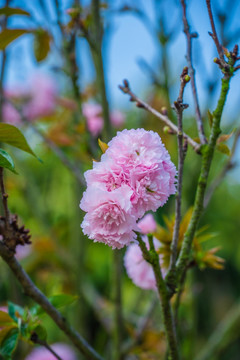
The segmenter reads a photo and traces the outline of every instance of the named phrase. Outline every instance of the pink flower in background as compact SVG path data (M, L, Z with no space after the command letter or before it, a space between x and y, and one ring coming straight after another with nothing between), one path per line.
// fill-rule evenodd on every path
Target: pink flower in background
M124 114L118 110L113 110L110 114L110 120L113 126L117 128L122 127L124 125L126 118Z
M6 306L0 306L0 311L8 313L8 307Z
M3 107L3 121L15 125L20 125L22 122L20 113L14 107L11 103L7 101L8 99L14 103L16 102L21 109L22 113L26 119L32 121L37 119L41 117L48 116L54 113L56 107L57 101L57 91L53 79L43 74L38 73L34 75L30 82L30 85L26 86L25 84L20 88L13 90L6 90L5 93L6 100Z
M155 220L152 214L146 214L137 224L141 232L141 233L146 235L150 233L152 233L156 231L157 225Z
M56 343L52 345L49 346L56 352L56 354L64 360L77 360L75 353L70 346L67 345L62 343ZM32 352L24 359L26 360L56 360L56 357L44 347L40 347L34 348Z
M3 105L2 110L2 114L3 120L6 124L7 123L14 125L14 126L22 124L21 123L21 118L19 112L15 109L13 105L7 102L6 101Z
M57 99L57 91L56 87L52 78L43 74L37 73L39 74L35 74L31 81L31 85L29 91L30 100L26 104L24 107L23 112L25 116L28 120L34 120L40 117L48 116L54 113L56 105Z
M133 241L135 237L134 229L136 229L136 219L131 213L131 203L130 198L132 194L132 190L127 186L123 185L123 186L111 192L107 192L99 188L93 187L90 186L84 194L80 205L81 209L87 212L81 225L84 233L91 239L98 242L102 242L112 247L113 249L117 248L119 249Z
M128 275L131 280L132 280L134 284L143 289L149 289L156 290L156 282L153 270L151 265L143 258L141 249L140 249L139 245L135 244L131 244L128 248L125 254L124 260L124 264ZM159 242L154 237L154 244L156 249L160 248L159 247ZM143 239L147 244L147 237L144 235ZM165 270L162 274L165 275ZM159 263L160 261L160 255L159 257ZM148 243L147 246L149 248Z
M89 130L92 135L92 136L97 137L101 132L103 128L104 124L104 122L102 116L102 108L99 104L95 104L85 103L82 108L83 114L86 117L88 130Z
M25 246L19 245L17 245L16 250L16 252L15 257L19 260L21 260L28 256L31 252L32 251L30 246L28 245L23 245Z

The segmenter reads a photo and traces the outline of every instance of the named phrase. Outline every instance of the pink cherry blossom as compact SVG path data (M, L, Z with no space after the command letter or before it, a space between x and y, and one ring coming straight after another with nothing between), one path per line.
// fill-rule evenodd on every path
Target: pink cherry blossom
M117 128L122 127L125 122L125 118L126 118L124 114L121 111L117 110L113 110L110 114L110 120L113 126Z
M50 346L56 353L60 357L65 360L77 360L75 353L70 346L67 345L62 343L56 343ZM40 346L41 347L34 348L30 354L24 359L26 360L56 360L56 357L48 350L44 347Z
M102 131L104 124L104 122L102 116L102 108L99 104L95 104L85 103L82 110L83 111L83 115L86 117L88 130L89 130L93 137L97 137Z
M125 254L124 260L124 264L128 275L131 280L132 280L134 284L143 289L149 289L156 290L156 282L153 270L151 265L143 258L141 249L138 244L131 244L128 248ZM158 249L160 245L157 239L153 238L155 247L155 249ZM146 235L142 238L146 242L148 249L149 247ZM159 255L159 263L161 263L161 259ZM163 275L165 275L165 270L163 270Z
M175 193L175 182L176 170L175 165L171 162L170 157L161 140L158 134L151 131L147 131L143 129L131 130L125 130L117 133L117 136L112 139L106 152L101 158L101 162L95 165L93 169L88 171L86 175L87 183L97 186L100 184L108 191L119 187L123 184L128 185L133 191L131 198L134 215L138 218L142 217L146 211L156 211L159 207L164 205L170 195Z
M131 213L131 209L132 205L130 199L132 194L132 190L128 186L124 185L119 188L110 192L101 189L96 187L88 187L80 204L81 209L87 212L81 225L84 233L91 239L95 241L104 243L110 246L114 249L117 248L119 249L133 241L135 237L135 233L132 231L136 229L136 219Z
M146 234L146 235L155 231L156 231L157 225L155 220L152 214L146 214L137 224L142 234Z

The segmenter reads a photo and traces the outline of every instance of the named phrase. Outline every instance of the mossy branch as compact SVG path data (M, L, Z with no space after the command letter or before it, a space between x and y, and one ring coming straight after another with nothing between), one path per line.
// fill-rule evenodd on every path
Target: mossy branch
M150 249L149 251L144 241L142 240L141 235L137 232L137 239L143 255L144 259L151 264L155 275L156 282L158 294L161 302L161 306L163 317L163 319L166 335L169 351L169 355L168 360L179 360L180 358L175 329L171 307L169 298L169 294L168 289L163 278L159 262L159 253L158 255L154 246L152 234L148 236Z
M203 210L204 196L206 188L211 165L217 140L221 132L220 127L220 123L224 107L229 89L230 80L232 75L229 73L222 78L222 82L221 91L217 106L213 114L213 123L209 140L209 143L202 146L202 162L200 174L198 182L192 217L190 221L189 225L184 237L183 243L177 263L177 278L180 279L190 259L190 255L192 243L199 221L201 215Z

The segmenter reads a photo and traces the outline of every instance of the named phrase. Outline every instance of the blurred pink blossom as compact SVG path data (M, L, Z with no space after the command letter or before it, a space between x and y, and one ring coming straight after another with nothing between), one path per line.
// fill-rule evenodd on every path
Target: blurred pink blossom
M99 104L95 104L85 103L82 108L83 114L86 117L88 130L89 130L93 137L97 137L101 132L103 128L104 124L104 122L102 116L102 108Z
M146 214L137 224L140 229L142 234L147 234L152 233L156 231L157 225L155 220L152 214Z
M21 116L19 112L12 103L17 103L21 109L22 113L26 119L31 121L35 120L40 117L48 116L54 113L56 107L57 101L57 90L52 78L44 74L36 73L32 78L28 86L24 84L21 88L13 89L9 89L5 90L4 95L6 99L3 106L3 121L15 125L19 125L22 123Z
M30 246L25 244L24 246L20 245L17 245L16 250L15 257L19 260L21 260L28 256L31 252L31 248Z
M4 122L7 123L11 124L15 126L16 125L20 125L21 123L21 118L19 112L15 109L13 105L7 102L6 101L3 105L2 110L2 117Z
M126 117L125 116L121 111L117 110L113 110L110 114L110 118L111 122L114 127L119 128L123 126L125 122Z
M125 255L124 259L124 263L128 276L132 280L134 284L143 289L149 289L156 290L156 282L153 270L151 265L143 258L141 249L138 244L131 244L128 248ZM158 249L160 245L157 239L153 238L155 247L155 249ZM146 235L143 238L149 249L149 247ZM161 259L159 255L159 263L161 263ZM165 269L163 272L163 277L165 274Z
M64 360L77 360L75 353L70 346L67 345L62 343L56 343L49 346L56 352L56 354ZM26 360L56 360L56 357L44 347L40 347L34 348L30 354L24 359Z
M0 311L8 313L8 307L6 306L0 306Z
M24 107L23 113L28 120L34 120L40 117L48 116L54 113L56 105L57 94L57 90L52 78L44 74L36 73L31 80L30 91L29 90L30 99Z

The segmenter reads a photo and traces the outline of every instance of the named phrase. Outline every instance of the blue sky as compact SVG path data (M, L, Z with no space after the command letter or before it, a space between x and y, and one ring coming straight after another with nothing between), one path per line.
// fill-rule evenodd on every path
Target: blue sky
M139 18L131 14L110 14L107 10L105 18L110 19L112 31L108 41L108 46L105 58L105 63L108 93L111 106L119 108L131 106L127 98L118 90L118 86L124 78L128 78L133 89L143 96L149 92L151 83L149 77L138 65L139 59L143 59L154 68L157 68L159 57L159 47L156 39L152 35L150 27L147 28ZM204 106L206 99L205 81L207 76L215 78L220 85L220 73L212 59L217 55L212 40L208 34L210 28L205 1L189 1L188 14L192 31L198 31L199 39L194 40L193 48L194 52L194 63L196 70L196 77L200 100ZM9 46L9 60L7 69L6 84L11 87L18 83L24 83L38 67L33 55L33 36L27 35L17 40ZM170 47L170 59L172 70L172 77L177 78L186 64L185 56L186 48L186 43L182 28L181 9L178 1L161 1L161 10L164 15L168 29L177 28L176 35ZM94 72L91 62L88 46L85 40L81 39L78 45L78 51L80 55L79 63L81 70L81 82L85 85L94 78ZM49 27L49 19L43 16L38 1L22 0L12 0L11 5L24 8L33 14L35 21L44 27ZM239 77L235 76L231 85L231 97L228 102L225 113L236 119L239 112L239 100L240 86ZM116 0L112 2L114 10L125 4L142 7L154 28L155 24L154 0L130 1ZM58 66L61 62L61 58L55 50L40 67L44 71L48 71L53 66ZM9 27L35 27L34 23L20 17L14 16L9 23ZM47 6L51 19L51 29L55 27L54 0L43 0ZM238 21L240 13L240 2L239 2L229 28L239 26ZM66 9L71 7L72 1L64 0L61 3L63 18L67 21ZM190 105L188 112L192 112L192 97L189 85L186 94L186 100ZM213 4L215 9L223 7L226 1L214 0ZM173 102L177 97L178 85L172 87L171 98ZM5 0L0 0L0 5L4 6Z

